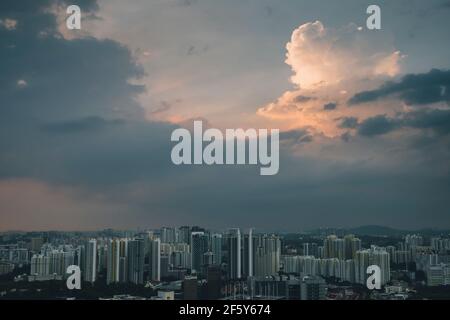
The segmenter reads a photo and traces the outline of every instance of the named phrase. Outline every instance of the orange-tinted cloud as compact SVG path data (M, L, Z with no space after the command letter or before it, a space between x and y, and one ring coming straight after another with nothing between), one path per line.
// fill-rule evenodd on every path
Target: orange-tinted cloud
M258 109L257 114L271 120L282 121L282 129L290 129L302 127L310 127L320 133L330 137L339 136L345 132L336 120L345 116L366 117L384 110L385 106L380 105L369 108L359 108L349 109L346 104L349 97L355 92L376 86L382 81L398 75L400 71L400 62L403 57L398 50L390 48L381 48L377 45L371 45L364 34L354 24L341 29L328 29L319 21L303 24L295 30L286 46L287 51L285 62L290 65L293 72L291 82L295 85L295 89L283 93L277 100Z

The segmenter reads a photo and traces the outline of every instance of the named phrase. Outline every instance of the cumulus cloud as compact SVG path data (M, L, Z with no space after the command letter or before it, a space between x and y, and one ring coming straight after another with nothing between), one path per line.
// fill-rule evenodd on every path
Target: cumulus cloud
M336 125L334 119L338 117L349 116L349 111L343 108L338 109L337 105L346 105L348 96L364 88L372 87L399 74L402 54L388 45L376 42L371 44L369 35L361 33L353 23L341 29L327 28L319 21L304 24L295 29L286 47L287 52L285 62L291 67L293 74L290 80L297 88L286 92L273 102L258 109L257 114L273 120L283 120L282 126L286 129L308 126L315 128L317 132L330 137L339 136L344 133L343 128ZM352 116L368 116L372 112L353 110Z
M365 48L365 41L354 24L339 30L328 29L319 21L314 22L303 24L294 31L291 37L291 41L286 45L287 53L285 62L291 66L294 74L291 78L292 82L303 89L312 89L334 85L352 78L365 78L378 75L395 76L399 71L399 63L401 56L398 51L390 52L378 52L371 48Z

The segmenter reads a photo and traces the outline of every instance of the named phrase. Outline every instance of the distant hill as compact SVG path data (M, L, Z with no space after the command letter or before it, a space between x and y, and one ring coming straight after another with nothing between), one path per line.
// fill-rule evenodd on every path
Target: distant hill
M413 234L415 233L428 236L450 235L450 230L438 229L427 229L411 230L397 229L389 227L376 225L367 225L351 228L322 228L314 230L309 231L308 233L319 234L325 232L328 234L334 233L338 235L353 234L363 236L387 236L392 237L399 236L403 236L407 234Z
M410 231L400 230L389 227L374 225L369 225L365 226L362 226L354 228L348 229L348 232L357 235L378 236L397 236L405 234L410 233Z

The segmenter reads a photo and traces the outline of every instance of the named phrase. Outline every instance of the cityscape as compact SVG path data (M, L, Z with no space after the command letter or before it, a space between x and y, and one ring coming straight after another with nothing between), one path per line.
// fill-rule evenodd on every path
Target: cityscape
M118 231L109 229L95 232L5 232L0 235L0 299L48 299L65 300L82 299L105 300L401 300L450 299L450 232L426 231L413 233L375 226L362 227L351 230L340 229L322 229L298 233L261 233L254 229L232 228L221 232L209 230L196 226L181 226L142 231ZM378 265L381 271L381 290L369 290L366 285L368 265ZM65 282L70 275L67 270L72 264L80 267L82 284L80 289L69 290ZM350 234L352 230L359 235Z
M160 315L199 318L267 317L286 313L304 316L303 306L311 305L314 313L353 314L353 300L365 309L360 318L380 310L379 319L386 319L385 305L393 304L422 309L423 300L435 305L450 299L450 0L94 0L0 0L0 306L11 305L14 315L28 309L33 316L55 314L60 319L79 311L82 318L92 314L77 306L98 304L102 318L106 310L126 318L141 306L146 316ZM25 301L35 307L22 308ZM65 311L55 312L54 305Z

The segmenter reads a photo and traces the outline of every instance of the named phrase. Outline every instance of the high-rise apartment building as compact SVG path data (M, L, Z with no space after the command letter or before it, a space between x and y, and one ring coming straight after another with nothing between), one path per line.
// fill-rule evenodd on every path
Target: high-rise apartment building
M173 243L177 242L177 229L175 228L163 227L160 232L161 236L161 238L160 238L162 243Z
M242 273L242 264L241 259L242 255L241 248L241 236L240 229L236 228L234 229L230 229L227 235L227 243L228 257L227 261L228 271L228 277L231 279L240 279L242 276L241 271Z
M44 242L44 238L42 237L33 237L32 239L31 237L30 250L36 253L40 252L42 245L43 247Z
M33 275L50 275L50 257L42 255L43 254L36 254L32 256L31 261L31 269L30 274Z
M114 239L109 241L107 248L107 284L119 282L120 276L119 269L120 271L120 242L118 239Z
M320 277L303 277L301 284L301 300L324 300L326 295L326 284L324 279Z
M256 238L256 245L255 262L254 260L255 268L255 276L260 277L275 275L279 272L280 268L281 242L278 236L274 235L261 235Z
M178 229L178 242L180 243L184 243L191 244L190 239L191 241L191 228L188 226L183 226Z
M366 285L366 281L368 276L367 271L367 267L371 265L376 265L380 267L381 273L381 285L384 285L390 281L390 260L389 253L383 248L372 246L371 249L357 251L355 261L355 274L356 282L361 284Z
M128 263L128 281L137 284L143 284L144 280L144 266L145 252L144 239L140 238L136 238L136 239L128 241L128 255L127 259Z
M304 243L302 247L303 249L303 255L306 256L310 256L319 257L318 251L318 247L317 243Z
M153 281L160 281L161 279L161 239L157 238L149 241L149 253L150 275L150 279Z
M211 265L213 266L208 266L207 271L207 289L206 287L207 295L207 299L219 299L221 296L221 271L220 267L216 265Z
M191 253L192 261L191 265L194 272L201 274L202 272L202 268L204 260L204 255L208 250L208 239L204 232L191 232Z
M245 277L250 277L254 276L255 272L255 256L256 250L255 241L255 237L253 233L254 229L249 229L248 234L244 234L243 239L242 263L242 275L245 279Z
M216 265L221 265L222 261L222 234L217 233L213 233L211 237L211 251L213 254L213 264Z
M86 250L85 267L83 271L83 277L85 281L93 283L96 281L97 273L97 241L96 239L92 239L87 242L86 246Z

